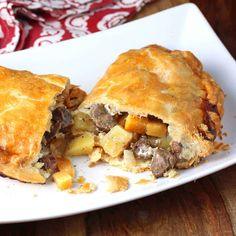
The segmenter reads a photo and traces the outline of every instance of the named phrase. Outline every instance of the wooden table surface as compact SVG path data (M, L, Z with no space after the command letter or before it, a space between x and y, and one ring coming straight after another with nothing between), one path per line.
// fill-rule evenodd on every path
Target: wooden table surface
M51 220L17 224L0 225L0 236L17 235L40 235L60 236L63 235L69 236L76 235L94 235L98 236L109 235L210 235L232 235L236 234L236 165L196 181L155 195L131 202L108 208L74 216ZM197 4L221 39L234 57L236 58L236 0L192 0ZM144 8L135 18L140 18L170 7L184 3L189 1L183 0L156 0Z

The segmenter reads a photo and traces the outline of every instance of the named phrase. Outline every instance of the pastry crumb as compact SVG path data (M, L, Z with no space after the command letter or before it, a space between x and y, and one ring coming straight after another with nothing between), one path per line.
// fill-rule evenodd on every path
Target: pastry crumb
M227 132L225 132L221 134L223 135L221 136L227 137L228 133L227 135Z
M228 151L230 148L230 146L231 145L220 142L214 142L214 149L213 153L215 154L221 151Z
M102 148L98 148L100 147L96 148L95 148L91 154L89 156L89 167L91 167L95 165L102 157L102 152L103 152Z
M178 173L175 169L171 169L167 171L166 171L163 176L166 177L171 178L175 178L178 174Z
M79 176L77 180L75 181L79 184L83 184L85 181L85 180L84 176Z
M155 181L156 179L156 177L152 174L149 175L152 180Z
M118 176L114 176L108 175L110 176L106 176L107 190L108 192L112 192L113 194L113 192L126 191L128 189L129 185L129 181L127 177Z
M39 194L34 193L33 196L34 198L39 196L37 195Z
M70 194L76 194L76 191L72 189L69 189L67 192Z
M134 184L137 184L144 185L145 184L154 183L155 182L154 179L141 179Z
M86 182L82 184L76 191L78 193L90 193L95 191L96 189L96 185L92 183Z
M95 184L87 182L84 183L79 187L76 189L69 189L67 192L70 194L76 194L85 193L89 193L94 192L97 188Z

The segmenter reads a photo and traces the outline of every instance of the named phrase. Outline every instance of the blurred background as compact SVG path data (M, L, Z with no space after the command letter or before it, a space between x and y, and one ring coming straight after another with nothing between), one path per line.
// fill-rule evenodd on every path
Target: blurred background
M236 59L236 0L189 0L191 1L185 0L155 0L145 6L133 19L144 17L143 16L149 15L161 10L174 6L188 2L192 2L198 6L213 28L225 45Z
M31 47L36 47L65 40L72 38L84 36L91 33L111 28L129 21L137 19L177 5L189 2L195 3L201 10L224 43L234 56L236 56L236 45L235 41L236 23L236 0L0 0L0 54L20 50Z

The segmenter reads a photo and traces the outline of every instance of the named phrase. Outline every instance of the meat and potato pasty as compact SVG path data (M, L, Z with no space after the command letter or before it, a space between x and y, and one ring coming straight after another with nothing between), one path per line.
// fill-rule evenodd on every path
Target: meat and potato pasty
M36 75L26 71L18 71L0 67L0 175L7 176L24 182L37 183L44 183L49 176L57 171L57 166L56 157L61 156L65 150L67 140L70 136L73 120L71 112L79 106L86 94L76 86L70 84L68 78L57 75Z
M156 45L151 45L138 50L131 50L120 55L116 61L110 66L105 74L82 103L75 117L73 132L79 134L74 143L79 147L81 143L84 149L78 152L84 154L83 150L90 156L91 164L103 160L113 165L121 166L125 170L136 172L151 170L156 177L162 176L168 170L174 168L187 168L214 152L214 140L221 131L221 120L223 112L224 93L208 73L204 71L200 62L191 52L178 50L172 51ZM80 138L82 134L84 138Z

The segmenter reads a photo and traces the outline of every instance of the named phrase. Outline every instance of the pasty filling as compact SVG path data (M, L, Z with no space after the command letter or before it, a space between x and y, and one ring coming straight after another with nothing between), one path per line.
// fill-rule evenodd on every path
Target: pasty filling
M87 148L86 150L94 150L98 147L107 155L111 158L118 158L116 157L124 158L128 156L133 156L138 161L149 161L151 170L154 176L157 177L161 176L167 171L174 167L182 150L182 145L179 143L172 140L168 134L168 125L164 123L159 119L152 116L145 117L141 117L129 114L125 112L119 113L113 113L107 107L102 104L96 104L91 107L87 113L77 112L75 119L75 123L73 129L74 136L84 135L83 144L80 137L77 138L79 142L73 143L78 146L82 146ZM88 132L93 134L94 142L86 141L90 139L85 137ZM74 153L75 154L91 154L82 152ZM90 148L86 147L86 145L94 145ZM74 147L71 144L71 151Z
M56 99L56 103L52 109L52 114L50 130L45 132L41 144L41 148L40 157L38 160L37 165L45 174L50 175L58 171L57 163L56 158L61 157L64 153L68 142L70 138L71 129L73 122L72 111L78 108L78 107L83 100L86 95L83 91L79 89L79 87L73 85L69 85L63 92L62 94L58 95Z

